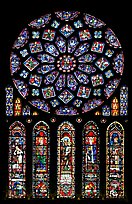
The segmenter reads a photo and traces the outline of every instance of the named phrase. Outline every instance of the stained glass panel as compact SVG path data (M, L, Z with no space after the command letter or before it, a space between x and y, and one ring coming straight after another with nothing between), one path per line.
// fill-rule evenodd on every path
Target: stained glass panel
M7 86L9 87L6 87L5 92L6 90L6 115L8 116L12 116L13 114L13 88L11 86Z
M24 126L21 122L17 121L16 120L9 128L9 155L8 162L9 180L9 184L8 197L11 198L25 198L26 196L26 131Z
M57 197L60 198L74 198L75 196L75 130L72 124L66 121L65 121L58 127L57 136L58 145L57 148L57 156L58 154L57 163Z
M98 198L100 194L100 160L99 156L100 152L99 153L100 146L100 142L99 131L97 126L93 121L89 121L89 122L85 124L83 131L83 141L82 145L83 150L82 169L82 194L83 198Z
M21 99L19 98L17 98L14 103L14 116L20 116L22 112L22 106Z
M124 198L124 129L122 125L119 122L115 121L116 122L112 122L108 127L106 133L106 197L109 198Z
M120 93L120 114L121 116L125 116L128 115L128 87L124 86L122 88L121 86Z
M33 198L49 198L49 170L50 152L50 142L49 127L45 122L41 121L34 126L33 131L33 154L32 163L33 161L32 168L32 188Z

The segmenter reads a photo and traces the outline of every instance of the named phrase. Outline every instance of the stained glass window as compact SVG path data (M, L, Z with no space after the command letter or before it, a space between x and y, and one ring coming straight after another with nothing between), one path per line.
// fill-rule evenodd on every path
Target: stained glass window
M111 115L114 116L118 116L119 114L119 103L117 98L116 97L112 100L111 109Z
M99 152L100 146L100 142L99 131L97 126L95 122L91 121L90 121L86 123L83 130L83 144L82 142L83 148L83 152L82 171L82 194L83 198L98 198L100 194L100 157L99 159L100 150Z
M84 200L93 199L93 200L113 198L124 198L124 136L127 124L128 106L128 89L127 84L122 83L126 70L124 67L124 56L122 46L115 33L101 20L89 14L76 11L56 11L39 17L31 21L20 31L18 36L10 49L10 64L9 68L10 76L10 83L7 84L5 89L6 107L5 115L11 117L6 117L6 124L10 130L9 135L9 173L8 198L23 198L36 200L43 199L80 199ZM106 178L103 178L102 174L106 174ZM120 122L114 121L116 117ZM20 116L17 122L17 116Z
M17 98L14 103L14 116L20 116L22 111L22 107L21 100L20 98Z
M8 162L9 180L9 190L8 192L9 198L25 198L26 196L26 131L24 126L21 122L17 121L16 120L9 128L9 157Z
M30 107L27 105L23 107L22 111L22 115L25 116L30 115Z
M114 93L115 90L118 86L122 76L124 68L124 57L121 45L118 39L114 33L105 23L91 15L85 13L81 13L77 11L73 12L62 11L52 14L47 14L29 23L20 33L13 45L10 57L10 69L12 78L15 86L18 90L22 97L35 107L45 112L52 113L59 115L76 115L81 113L85 113L99 106Z
M33 197L36 198L49 198L49 170L50 152L50 142L49 127L45 122L41 121L34 126L33 131L33 154L32 177L32 189Z
M110 111L110 106L106 105L102 107L102 115L105 116L110 116L111 112Z
M57 156L58 154L57 163L57 197L60 198L74 198L75 196L75 130L72 124L67 121L65 121L58 127L57 136L58 143L57 148Z
M6 87L5 92L6 90L6 115L8 116L12 116L13 114L13 88L11 86L7 86L9 87Z
M106 197L109 198L124 198L124 129L122 125L119 122L115 121L108 126L106 133Z
M124 86L122 88L121 86L120 93L120 115L122 116L126 116L128 113L128 87Z

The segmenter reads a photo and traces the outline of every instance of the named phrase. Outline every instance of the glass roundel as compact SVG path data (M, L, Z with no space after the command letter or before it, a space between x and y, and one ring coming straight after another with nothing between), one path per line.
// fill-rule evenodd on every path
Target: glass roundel
M59 11L54 13L45 15L29 23L26 28L23 29L14 43L10 57L10 69L13 81L20 94L31 104L37 108L48 113L52 112L58 115L75 115L87 112L97 107L110 97L118 86L120 82L124 67L124 58L121 45L118 39L112 30L103 22L97 18L88 14L75 11Z

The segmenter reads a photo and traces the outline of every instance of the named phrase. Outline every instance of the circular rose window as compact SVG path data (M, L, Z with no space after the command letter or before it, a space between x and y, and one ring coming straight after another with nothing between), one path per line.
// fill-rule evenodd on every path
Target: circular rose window
M14 43L10 58L10 69L13 81L20 94L31 104L37 108L49 113L54 113L58 115L75 115L87 112L99 106L112 95L120 82L124 67L124 59L121 44L111 29L107 27L105 23L95 17L85 13L81 13L77 11L61 11L50 14L44 15L28 24L26 28L22 30L22 31Z

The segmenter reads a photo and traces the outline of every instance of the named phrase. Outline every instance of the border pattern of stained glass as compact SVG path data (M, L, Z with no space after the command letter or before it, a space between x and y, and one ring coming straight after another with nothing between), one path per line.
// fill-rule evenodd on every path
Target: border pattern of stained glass
M85 198L99 198L100 194L100 160L99 156L100 152L99 151L100 147L100 143L99 130L95 122L91 121L90 121L86 123L83 130L83 152L82 171L82 197Z
M24 99L37 108L48 113L52 112L58 115L76 115L80 113L85 113L99 106L114 93L120 82L124 67L124 57L121 45L118 39L112 30L106 26L106 24L97 18L88 14L77 11L59 11L51 14L44 15L28 24L26 28L24 28L14 43L10 57L10 69L12 78L15 86Z
M57 163L57 198L75 198L75 130L72 124L67 121L65 121L58 127L57 136L58 145L57 146L57 156L58 154Z
M120 90L120 115L123 116L127 116L128 114L128 87L126 86L122 86Z
M124 129L122 125L119 122L115 121L108 126L106 133L106 198L124 198Z
M33 198L49 198L49 173L50 150L50 138L49 127L45 122L41 121L34 126L33 131L33 155L32 174L32 190Z
M9 156L8 161L9 179L9 184L8 197L11 198L25 198L26 196L26 155L26 131L24 126L21 122L17 121L16 120L9 128Z
M9 87L6 87L5 92L6 90L6 115L8 116L12 116L13 114L13 88L11 86L7 86Z

